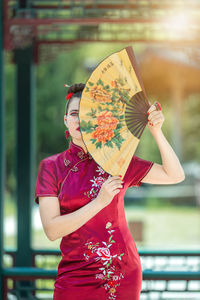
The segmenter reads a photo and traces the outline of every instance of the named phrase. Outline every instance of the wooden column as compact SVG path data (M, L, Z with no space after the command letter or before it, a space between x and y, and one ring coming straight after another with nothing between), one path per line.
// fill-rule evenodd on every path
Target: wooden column
M17 238L16 266L21 267L29 267L32 263L32 250L31 248L32 232L31 212L34 194L34 190L33 190L35 150L35 133L34 135L35 106L33 94L34 86L34 76L33 53L33 46L15 50L16 76L16 83L17 87L16 89L17 137L16 161L17 193L17 227L18 231ZM28 281L20 281L20 286L31 286L32 283ZM20 293L20 299L27 299L27 292L25 291Z
M2 274L3 264L3 252L4 248L3 241L3 222L4 202L4 196L5 180L4 175L5 177L5 112L4 91L4 62L3 41L3 1L1 1L0 4L0 299L3 299L3 278Z

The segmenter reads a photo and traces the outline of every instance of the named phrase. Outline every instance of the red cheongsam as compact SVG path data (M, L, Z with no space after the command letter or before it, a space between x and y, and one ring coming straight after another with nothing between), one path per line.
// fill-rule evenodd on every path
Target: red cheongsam
M152 167L153 162L142 159L134 155L130 163L124 178L124 186L119 193L115 196L110 204L104 208L81 227L70 234L63 236L60 245L62 258L59 263L57 277L54 286L54 300L138 300L141 291L142 283L142 271L140 259L135 243L130 233L125 216L124 205L124 195L128 187L139 186L142 184L142 180ZM35 193L35 201L38 205L38 196L57 196L60 204L60 215L69 214L80 208L96 198L103 182L110 176L94 160L89 153L85 153L83 149L75 144L71 140L69 149L62 152L43 159L40 163L37 179Z

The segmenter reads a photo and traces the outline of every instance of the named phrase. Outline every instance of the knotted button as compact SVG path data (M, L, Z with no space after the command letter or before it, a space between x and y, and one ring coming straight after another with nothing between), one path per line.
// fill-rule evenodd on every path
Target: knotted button
M64 158L64 162L65 166L70 166L71 164L71 162L69 160L65 159Z
M84 157L84 152L83 151L79 151L77 154L80 159L83 159Z
M64 159L64 163L66 167L67 166L70 167L73 172L77 172L79 170L78 167L74 166L72 168L72 165L70 161L66 159Z
M70 169L74 172L77 172L79 170L78 167L74 166Z
M92 156L88 153L84 153L84 151L81 151L77 152L78 157L81 159L87 158L92 159Z

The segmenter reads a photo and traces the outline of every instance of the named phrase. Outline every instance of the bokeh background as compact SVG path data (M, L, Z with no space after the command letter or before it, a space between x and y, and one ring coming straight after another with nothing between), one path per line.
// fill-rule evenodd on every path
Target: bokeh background
M144 272L143 292L140 299L199 299L200 259L200 73L200 2L196 0L187 1L183 0L144 1L126 0L107 1L55 0L3 0L0 4L0 43L1 47L0 66L1 90L1 123L0 139L1 143L0 210L3 223L0 245L0 255L3 259L0 268L1 274L7 274L2 269L17 266L22 268L15 271L18 276L24 272L23 267L30 267L33 253L36 258L33 265L45 269L54 269L50 275L53 279L60 258L59 245L61 240L49 241L43 230L39 213L39 208L34 201L34 192L39 163L45 157L62 152L68 148L69 144L65 137L64 115L66 90L63 84L85 83L94 69L105 57L127 46L132 46L137 60L149 102L160 101L165 119L162 129L164 134L179 158L185 172L185 181L174 185L158 185L144 184L140 187L128 189L125 196L125 209L128 225L140 253ZM162 164L159 149L147 127L146 127L135 154L141 158ZM154 290L162 290L162 284L152 280L162 278L165 270L170 270L170 279L177 279L173 292L152 294ZM35 285L41 289L37 293L39 299L52 299L53 281L43 279ZM23 296L19 292L19 285L14 291L14 280L8 279L6 284L14 296L8 299L33 299L27 290ZM29 281L35 272L29 268ZM12 278L13 273L7 269L8 278ZM190 289L186 281L193 279ZM155 270L162 270L158 275ZM27 72L29 78L22 72ZM176 271L181 271L177 276Z

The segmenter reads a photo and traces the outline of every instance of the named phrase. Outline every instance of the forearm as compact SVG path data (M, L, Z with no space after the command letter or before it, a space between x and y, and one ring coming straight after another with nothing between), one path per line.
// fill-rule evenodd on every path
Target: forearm
M176 154L168 142L163 133L161 129L156 132L157 133L152 134L157 144L160 151L162 161L162 165L164 170L167 174L170 177L176 179L183 179L185 178L184 171Z
M101 204L97 201L96 202L96 198L84 206L77 210L69 214L64 215L60 216L57 216L50 221L48 228L48 235L49 239L53 241L71 233L78 229L88 221L94 216L103 208Z

